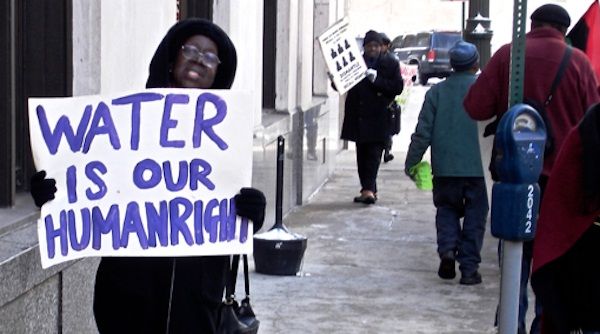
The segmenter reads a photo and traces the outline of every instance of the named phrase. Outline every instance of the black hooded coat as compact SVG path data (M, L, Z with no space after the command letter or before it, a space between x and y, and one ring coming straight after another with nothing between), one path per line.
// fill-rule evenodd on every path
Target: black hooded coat
M215 333L218 308L222 300L229 256L206 256L204 257L182 257L178 258L162 257L151 258L147 257L102 257L97 273L94 295L94 312L98 329L102 333ZM231 87L236 72L237 58L234 45L223 30L209 21L198 19L189 19L176 23L168 32L156 50L149 67L149 76L146 84L146 88L161 88L172 87L170 70L174 63L179 50L187 39L195 35L202 35L208 37L217 45L220 62L212 89L227 89Z

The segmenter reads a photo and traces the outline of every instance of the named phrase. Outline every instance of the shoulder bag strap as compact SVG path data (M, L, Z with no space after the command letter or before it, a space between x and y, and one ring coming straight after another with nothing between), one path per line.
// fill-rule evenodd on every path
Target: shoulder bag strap
M239 265L239 255L234 255L230 257L228 275L226 281L226 299L228 302L232 302L235 294L235 290L237 278L237 274Z
M245 253L243 256L244 275L245 281L245 289L246 297L249 297L250 293L249 282L248 261L248 257Z
M550 92L544 104L546 106L551 102L554 93L557 87L560 82L565 71L569 63L570 58L573 50L571 46L567 45L556 75L552 84Z

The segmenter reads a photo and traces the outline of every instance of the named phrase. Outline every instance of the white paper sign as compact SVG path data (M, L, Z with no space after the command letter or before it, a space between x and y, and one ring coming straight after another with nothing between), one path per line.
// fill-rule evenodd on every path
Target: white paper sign
M106 96L90 96L66 98L29 98L29 116L32 152L37 170L46 170L48 177L56 180L56 198L43 206L38 224L38 234L43 268L68 260L91 256L179 256L233 254L247 254L252 252L252 223L244 219L236 218L233 198L240 188L251 184L253 119L251 111L245 107L250 96L245 92L222 90L170 89L153 89Z
M364 78L367 68L355 38L350 31L348 19L345 17L330 27L318 38L324 58L337 90L341 94L345 93Z

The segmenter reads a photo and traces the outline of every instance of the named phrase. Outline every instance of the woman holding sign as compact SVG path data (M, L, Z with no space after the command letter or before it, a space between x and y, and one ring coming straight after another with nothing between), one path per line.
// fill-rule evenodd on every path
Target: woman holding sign
M356 153L357 167L361 188L359 196L354 197L353 201L357 203L374 204L377 199L377 185L376 181L382 155L389 139L390 127L388 107L395 97L403 91L403 81L400 75L399 64L393 57L386 56L382 51L383 40L380 34L370 29L366 34L363 41L364 51L363 57L368 68L364 79L349 90L345 103L345 114L341 134L341 139L356 142Z
M172 257L105 257L101 260L96 277L94 297L94 312L98 329L102 333L214 333L216 329L217 312L222 300L230 256ZM200 19L187 19L177 23L167 32L151 60L146 88L175 88L230 89L235 76L237 59L235 47L225 32L213 23ZM262 192L252 188L243 188L234 198L237 215L253 220L255 233L262 226L266 202ZM45 171L40 171L32 178L31 189L36 205L40 206L54 198L57 183L52 179L47 179Z

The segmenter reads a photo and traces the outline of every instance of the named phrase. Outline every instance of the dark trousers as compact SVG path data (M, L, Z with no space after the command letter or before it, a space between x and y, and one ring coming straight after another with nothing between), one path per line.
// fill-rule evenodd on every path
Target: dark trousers
M525 241L523 244L522 263L519 300L518 330L518 334L527 334L525 321L526 319L526 314L528 307L528 291L527 293L528 284L531 273L533 250L534 241ZM535 309L534 318L531 325L530 334L539 334L541 331L540 322L540 318L542 311L542 306L536 297L535 304ZM548 176L541 175L538 180L538 183L540 187L540 204L543 198L548 179Z
M438 253L442 254L449 251L456 251L456 258L459 263L459 269L463 275L471 275L477 270L481 261L480 253L484 237L486 220L489 207L484 177L433 177L433 201L437 209L436 218ZM464 217L461 228L461 217Z
M526 321L526 314L528 307L528 284L531 273L532 258L533 252L533 241L525 241L523 244L523 249L521 267L521 275L520 284L519 301L518 324L518 330L517 334L527 334L525 319ZM535 307L534 318L531 325L530 334L541 334L541 329L540 324L541 304L537 297L535 300Z
M600 333L600 268L598 264L600 257L600 226L593 224L587 230L564 255L540 268L534 276L534 288L542 299L544 322L544 330L553 333L568 333L575 330L583 330L582 333Z
M361 191L365 190L369 190L375 193L377 192L377 187L376 180L381 161L382 153L385 148L386 144L385 142L373 142L371 143L356 143L356 154L357 166L361 187Z
M96 277L94 296L94 314L99 333L141 333L160 334L168 332L173 334L186 333L216 333L218 309L221 302L225 283L225 277L229 256L207 256L205 257L158 258L106 257L102 258Z
M392 149L393 141L392 136L390 136L388 140L386 142L385 149L385 153L386 155L389 154Z

